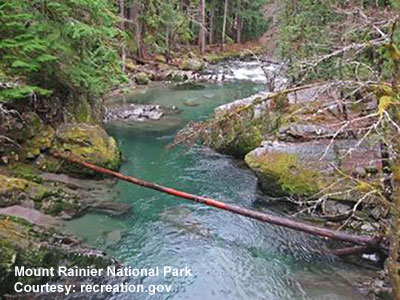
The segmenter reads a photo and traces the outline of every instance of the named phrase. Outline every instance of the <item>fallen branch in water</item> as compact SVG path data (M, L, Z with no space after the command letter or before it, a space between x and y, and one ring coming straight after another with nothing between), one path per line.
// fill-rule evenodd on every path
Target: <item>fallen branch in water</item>
M71 163L77 164L97 172L118 178L131 183L178 197L200 203L210 206L264 222L284 227L318 236L340 241L347 242L362 246L366 249L369 249L378 247L383 237L379 236L371 236L350 234L345 232L332 230L300 222L286 218L277 216L221 202L210 198L199 196L162 186L158 184L129 176L101 167L92 164L66 154L55 153L53 156L67 161Z

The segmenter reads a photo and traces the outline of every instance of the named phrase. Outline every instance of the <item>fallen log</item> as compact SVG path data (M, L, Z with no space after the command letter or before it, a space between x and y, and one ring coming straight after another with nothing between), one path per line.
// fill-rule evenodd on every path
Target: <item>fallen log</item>
M304 223L287 218L277 216L225 203L206 197L198 196L171 188L165 187L158 184L129 176L83 161L73 156L59 153L54 153L53 156L67 161L71 163L77 164L97 172L107 175L144 187L155 190L181 198L204 204L210 206L264 222L275 225L281 226L313 235L340 241L352 243L361 246L366 249L371 248L378 248L382 238L381 236L375 236L357 235L316 226Z
M332 249L328 252L333 255L342 257L345 256L356 255L370 252L371 248L368 246L352 246L354 247L349 247L337 249Z

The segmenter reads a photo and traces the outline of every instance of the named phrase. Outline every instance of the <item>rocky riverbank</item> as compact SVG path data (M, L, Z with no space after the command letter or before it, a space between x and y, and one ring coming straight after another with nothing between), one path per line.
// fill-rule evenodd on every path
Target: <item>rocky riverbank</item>
M365 193L361 185L354 185L354 178L367 179L370 184L379 180L382 169L379 146L375 144L373 136L360 140L356 135L357 130L371 124L371 120L363 118L377 109L371 98L363 107L348 107L346 118L341 111L343 108L337 98L337 93L327 87L321 86L306 89L295 93L281 94L263 93L219 107L215 110L214 129L211 133L211 144L216 150L226 153L230 153L244 158L247 164L258 175L260 188L269 196L297 203L300 210L312 207L312 215L326 219L329 226L339 227L345 225L357 231L367 233L383 230L388 211L378 208L378 204L367 200L359 206L353 207ZM226 118L229 113L242 109L241 116ZM250 104L255 102L260 103L254 106ZM347 178L342 174L350 174ZM240 123L245 126L235 126Z
M78 266L107 266L115 261L101 252L83 245L81 240L60 233L60 221L77 217L89 211L94 211L112 215L121 215L130 212L130 205L115 202L112 188L114 181L102 178L87 170L54 158L53 153L68 153L84 160L116 170L122 164L122 157L116 142L99 124L99 118L95 118L95 108L89 106L79 112L65 108L65 123L54 122L48 117L49 111L31 112L30 107L17 103L8 103L6 108L1 108L8 113L1 113L0 135L7 138L0 148L0 280L2 284L1 293L5 294L13 291L13 285L17 280L26 283L28 279L14 276L14 266L35 267L55 267L59 265ZM38 277L29 281L30 283L41 282L47 278Z
M278 93L263 92L248 98L239 100L216 108L214 118L201 126L207 131L206 142L217 151L243 158L248 166L258 177L259 187L268 198L270 205L279 205L287 212L331 228L350 231L366 235L387 232L389 217L389 209L384 207L377 198L370 196L374 193L371 187L381 185L382 169L381 149L374 134L366 135L367 130L373 125L375 120L369 117L377 111L376 97L365 98L362 104L350 106L343 104L336 89L326 85L315 85L296 92ZM374 289L373 294L387 293L388 282L384 282L385 287Z

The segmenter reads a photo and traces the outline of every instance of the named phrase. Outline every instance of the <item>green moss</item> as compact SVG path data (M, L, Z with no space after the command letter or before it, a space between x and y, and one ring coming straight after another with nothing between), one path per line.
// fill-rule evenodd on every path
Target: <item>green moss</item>
M62 244L62 237L57 234L54 230L44 230L16 217L10 217L0 216L0 282L2 282L2 293L12 292L13 285L18 281L28 284L46 282L51 278L41 277L18 277L14 276L14 266L24 266L28 268L42 267L43 268L57 267L62 265L72 267L76 266L81 267L94 266L102 268L110 264L110 260L105 257L88 255L79 250L75 250L67 245Z
M115 140L106 133L103 128L97 125L90 125L80 123L82 124L64 124L58 129L53 149L53 151L64 153L70 153L85 161L114 170L118 169L121 163L121 155ZM64 162L60 167L59 171L64 171L86 175L96 175L96 173L88 169L69 163Z
M75 107L75 118L76 122L81 123L93 123L92 117L91 114L91 107L87 100L85 99L79 99Z
M288 194L298 196L306 196L315 194L320 190L319 171L309 167L304 163L294 154L278 153L269 153L262 156L256 156L251 153L245 157L245 162L249 165L251 169L255 170L261 178L261 184L267 192L272 193L277 196L285 195Z
M16 162L14 163L6 165L6 169L7 173L15 177L21 178L37 183L41 183L43 182L43 178L41 177L40 173L35 165L20 162Z
M145 85L149 83L149 78L147 74L142 72L137 74L136 74L134 78L135 82L140 85Z
M217 151L238 157L242 157L252 150L260 146L264 135L270 130L267 128L270 124L265 118L253 119L253 114L250 110L247 115L243 115L239 118L233 118L217 117L218 119L212 126L210 132L209 130L208 144Z
M20 143L24 143L36 135L42 129L43 125L42 121L36 113L32 112L26 112L22 114L21 119L14 123L10 125L7 132L7 136Z
M28 188L29 184L28 180L17 178L12 178L2 175L0 175L0 194L8 193L12 191L24 191Z
M24 143L20 152L20 155L22 159L27 158L33 158L37 156L43 151L51 147L54 139L55 133L54 129L50 126L46 126L40 130L35 136Z
M234 130L227 132L225 136L221 137L221 136L216 137L212 145L214 149L220 152L227 153L238 157L242 157L249 152L254 149L260 146L262 141L262 137L261 130L258 126L250 126L243 129L234 128Z
M203 70L205 66L203 62L199 59L196 59L190 58L189 59L185 59L182 64L182 67L180 67L184 70L193 71L199 71Z
M47 155L43 155L43 156L38 158L36 161L38 168L43 171L52 172L57 173L60 169L61 164L62 166L62 162L52 156Z

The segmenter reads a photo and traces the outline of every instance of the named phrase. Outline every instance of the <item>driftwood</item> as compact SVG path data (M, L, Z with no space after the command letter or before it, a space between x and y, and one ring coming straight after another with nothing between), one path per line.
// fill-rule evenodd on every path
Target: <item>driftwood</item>
M340 241L347 242L360 246L356 247L336 250L338 255L342 255L365 252L371 249L379 249L382 238L381 236L371 236L350 234L342 231L337 231L313 225L307 224L287 218L273 215L221 202L213 199L195 195L170 188L162 186L158 184L129 176L101 167L88 163L70 155L55 153L53 156L67 161L71 163L78 164L99 173L105 174L131 183L178 197L200 203L247 217L271 224L281 226L313 235Z

